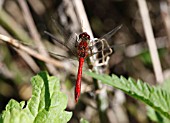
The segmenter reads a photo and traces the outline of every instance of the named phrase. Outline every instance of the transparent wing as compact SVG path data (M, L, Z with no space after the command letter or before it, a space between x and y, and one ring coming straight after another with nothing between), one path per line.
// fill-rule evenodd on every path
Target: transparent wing
M113 52L113 51L125 49L124 47L126 46L126 43L118 44L115 45L113 42L113 39L111 42L110 40L113 35L121 29L123 25L120 25L118 26L106 34L100 38L99 39L95 38L90 45L89 49L91 50L91 55L97 54L98 56L98 60L100 64L96 65L99 66L106 65L108 63L109 57ZM96 47L98 51L96 52L93 51L93 47Z
M55 21L58 19L54 19L55 18L51 17L52 25L54 25L53 28L52 28L55 33L55 34L54 36L52 32L52 34L46 31L45 30L45 34L46 34L52 38L54 43L57 45L59 44L57 43L62 44L58 46L61 48L65 47L64 50L68 51L69 54L72 55L76 56L77 54L77 48L76 50L75 46L77 42L77 38L76 34L72 31L68 30L65 26L65 28L58 23L58 21Z
M44 31L44 33L51 37L53 40L65 47L69 50L69 53L70 51L72 55L76 56L76 51L74 49L76 49L74 45L74 48L73 47L74 44L70 42L71 43L70 45L67 41L67 43L58 39L53 35L50 33L46 31Z
M104 39L108 41L109 41L110 38L117 32L121 29L123 25L122 24L118 26L113 29L101 37L99 40Z

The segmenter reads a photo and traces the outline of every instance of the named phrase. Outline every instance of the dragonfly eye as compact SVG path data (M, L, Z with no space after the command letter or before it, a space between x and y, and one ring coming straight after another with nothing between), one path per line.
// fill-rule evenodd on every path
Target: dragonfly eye
M87 33L86 37L89 41L90 39L90 37Z
M90 36L85 32L84 32L79 35L79 39L83 39L90 40Z

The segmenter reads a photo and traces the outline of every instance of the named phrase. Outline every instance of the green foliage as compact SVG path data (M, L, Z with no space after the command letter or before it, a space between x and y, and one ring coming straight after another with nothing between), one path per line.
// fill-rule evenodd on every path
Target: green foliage
M88 121L82 118L81 117L80 123L90 123Z
M170 119L169 119L164 116L160 114L162 113L159 113L152 108L148 106L147 107L147 114L150 119L155 122L162 123L170 123Z
M72 112L65 111L64 109L66 108L67 102L67 98L65 94L60 91L60 85L59 81L56 77L52 76L49 76L46 72L42 72L32 78L31 81L33 87L33 91L32 96L27 103L26 105L24 101L23 101L19 103L13 99L8 102L5 112L4 110L0 119L0 123L65 123L69 121L72 115Z
M127 94L139 100L144 102L146 104L153 108L153 109L159 113L159 115L166 117L168 119L170 119L170 93L160 88L154 87L155 86L150 86L146 83L144 83L140 80L137 81L137 83L134 79L130 78L128 80L122 76L120 78L115 75L110 76L106 75L100 75L95 73L89 72L86 73L96 79L100 80L104 83L108 85L112 86L119 89L123 91Z
M145 65L152 66L152 62L150 52L148 50L144 50L140 55L139 53L139 58L142 60ZM158 48L158 53L160 58L164 56L166 53L166 49L164 48L160 48L159 50Z
M167 118L156 111L152 108L148 106L147 109L148 112L147 113L150 119L156 122L163 123L170 123L170 119ZM156 87L159 88L160 88L164 90L165 91L167 91L167 93L170 93L170 88L169 90L170 86L170 79L169 79L165 81L164 82L162 85Z

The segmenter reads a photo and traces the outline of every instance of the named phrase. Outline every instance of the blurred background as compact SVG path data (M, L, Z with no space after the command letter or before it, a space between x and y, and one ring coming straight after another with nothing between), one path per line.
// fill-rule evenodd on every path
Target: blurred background
M0 40L0 112L5 109L5 106L11 98L18 100L16 101L27 100L31 97L31 92L32 90L30 82L31 77L43 70L47 70L50 74L60 78L61 82L61 90L68 95L68 111L73 111L73 116L70 123L78 123L80 118L83 118L92 123L98 123L103 121L113 123L151 123L150 119L147 116L145 105L138 101L124 94L120 91L113 88L107 87L106 95L107 103L105 110L101 113L98 106L100 106L96 95L100 93L100 90L96 90L92 79L83 74L82 85L82 93L78 104L75 104L74 99L74 87L76 78L78 62L70 53L67 48L58 43L43 32L47 31L55 36L57 40L65 41L69 41L76 38L75 33L80 34L81 32L83 21L77 11L77 8L83 8L75 3L76 0L7 0L0 0L0 34L2 34L20 41L20 43L34 51L38 52L41 56L54 58L54 53L62 55L67 57L58 57L54 59L56 63L47 63L25 52L21 49L18 49ZM86 0L82 0L91 28L95 38L99 38L117 26L122 24L123 26L115 35L110 38L110 43L115 45L114 52L110 57L108 65L100 68L105 73L110 74L122 75L128 78L130 76L136 79L140 79L152 85L156 85L157 81L154 70L149 50L141 16L139 8L139 4L137 0L100 0L96 1ZM158 49L159 61L161 64L162 72L164 80L168 79L170 72L170 61L169 48L170 44L169 40L170 26L170 5L169 0L147 0L147 6L156 43ZM89 70L86 62L83 71ZM53 55L49 55L51 51Z

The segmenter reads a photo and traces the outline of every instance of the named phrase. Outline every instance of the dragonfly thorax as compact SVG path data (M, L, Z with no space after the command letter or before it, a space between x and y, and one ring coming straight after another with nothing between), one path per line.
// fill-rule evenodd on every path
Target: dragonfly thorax
M78 51L77 49L78 55L78 57L81 57L86 58L88 55L88 50L89 50L88 46L88 42L86 41L81 41L78 46Z

